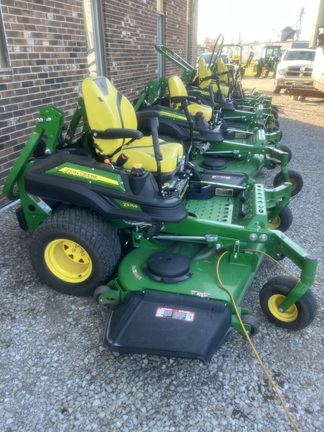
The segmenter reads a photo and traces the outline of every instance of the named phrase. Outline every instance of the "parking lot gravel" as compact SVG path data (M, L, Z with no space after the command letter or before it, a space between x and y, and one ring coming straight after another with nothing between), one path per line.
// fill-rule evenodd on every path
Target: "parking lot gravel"
M55 292L39 281L29 261L28 246L29 234L20 230L15 215L16 204L0 211L0 289L0 355L1 369L0 392L0 432L144 431L157 432L237 432L258 431L267 432L290 431L294 429L244 337L236 333L231 335L207 365L195 360L112 353L102 346L102 335L107 309L98 305L92 298L75 298ZM242 305L251 309L260 326L260 331L253 339L256 348L277 386L300 431L307 432L319 432L324 430L324 395L323 364L324 354L322 285L315 285L312 289L318 303L317 316L310 326L299 332L290 332L276 327L267 321L261 310L258 299L258 291L268 279L284 272L274 263L264 260ZM290 206L295 220L286 234L319 259L317 282L324 282L323 259L324 231L323 227L324 151L324 99L308 99L304 102L292 101L287 94L273 95L273 103L279 107L280 126L283 132L282 143L290 147L294 155L289 166L302 174L304 182L303 190L292 199ZM264 79L245 79L242 84L246 89L256 87L271 96L272 78ZM277 170L262 172L256 180L270 186ZM296 271L293 265L284 259L281 264L291 271Z

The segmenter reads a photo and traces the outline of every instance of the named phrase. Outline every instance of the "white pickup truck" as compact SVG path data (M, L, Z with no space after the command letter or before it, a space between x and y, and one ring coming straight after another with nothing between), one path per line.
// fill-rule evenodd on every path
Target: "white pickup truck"
M300 88L312 88L313 86L312 74L315 55L316 50L308 48L292 48L286 50L282 56L280 62L278 63L275 76L273 92L278 94L283 89L289 89L293 87Z

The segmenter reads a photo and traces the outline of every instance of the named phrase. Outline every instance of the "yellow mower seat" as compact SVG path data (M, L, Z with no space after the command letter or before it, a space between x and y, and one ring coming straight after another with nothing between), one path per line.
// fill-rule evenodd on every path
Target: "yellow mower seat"
M110 82L106 77L89 77L84 80L82 84L82 91L87 118L90 129L94 131L104 131L112 129L123 131L127 129L136 130L138 125L135 111L132 105L127 98L120 93ZM114 139L98 138L94 137L94 144L97 153L108 158L113 163L118 163L122 159L122 164L124 168L131 169L134 165L139 163L147 171L155 173L157 169L153 145L153 141L151 136L146 136L139 139L127 138L118 138ZM183 148L181 144L177 143L172 143L159 139L161 153L163 158L161 162L161 173L172 173L177 167L179 159L183 154Z
M173 76L168 79L168 83L170 102L170 107L176 109L181 109L181 103L172 102L172 98L178 96L188 96L186 88L181 79L177 76ZM190 114L194 115L198 112L202 112L204 115L207 121L210 121L212 114L212 108L206 105L199 104L195 103L189 103L188 108Z
M203 89L209 89L210 85L212 85L214 93L218 93L218 89L217 84L211 79L204 79L207 77L211 77L212 73L211 69L207 66L205 60L201 57L198 62L198 73L199 87ZM221 73L228 70L227 66L223 63L222 59L218 59L217 68L217 72ZM229 87L220 81L220 87L221 91L224 96L228 96L229 91Z

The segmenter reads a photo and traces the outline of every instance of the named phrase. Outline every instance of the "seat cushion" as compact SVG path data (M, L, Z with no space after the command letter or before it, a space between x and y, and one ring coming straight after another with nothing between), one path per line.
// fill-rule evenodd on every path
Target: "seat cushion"
M212 114L212 108L206 105L203 105L193 103L188 106L189 113L192 115L194 115L198 112L202 112L205 117L207 121L207 122L211 120Z
M218 87L214 80L210 79L204 79L207 77L211 77L212 73L211 69L207 66L205 61L202 57L198 62L198 71L199 87L203 89L207 89L212 85L214 93L218 93ZM223 95L227 96L229 92L229 87L225 84L221 82L220 84L220 88Z
M124 146L122 150L114 155L111 160L113 163L117 163L118 159L122 158L123 162L122 166L125 168L130 169L136 164L141 164L145 170L155 173L157 170L157 166L154 154L154 151L151 137L143 137L142 139L136 140L129 144ZM163 158L161 162L161 169L162 173L168 173L173 171L177 168L178 160L183 154L183 146L179 143L172 143L159 139L160 148Z
M82 86L82 91L87 114L87 118L90 128L97 131L104 131L109 128L120 129L121 131L125 128L137 130L137 121L136 114L132 105L110 82L106 77L89 77L84 80ZM96 152L110 159L113 163L130 169L136 164L140 163L145 170L153 173L157 171L157 166L154 154L153 142L151 136L147 136L133 141L129 138L106 139L93 137ZM170 143L160 139L160 147L163 158L161 162L161 173L172 173L177 167L179 159L183 154L183 149L181 144L177 143Z
M184 85L181 79L177 76L173 76L169 78L168 82L170 97L170 107L178 110L182 110L181 103L176 103L172 102L172 97L179 96L188 96L187 90ZM206 105L194 103L189 103L188 108L190 114L194 115L198 112L202 112L204 115L207 121L210 121L212 114L212 108Z

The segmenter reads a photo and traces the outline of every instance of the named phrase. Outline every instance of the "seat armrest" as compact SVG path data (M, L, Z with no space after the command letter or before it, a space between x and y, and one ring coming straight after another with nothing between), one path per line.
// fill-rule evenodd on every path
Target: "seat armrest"
M137 119L142 120L148 119L156 117L158 118L163 116L162 115L159 111L155 110L143 110L145 111L140 111L136 113Z
M183 96L175 96L171 98L171 102L176 103L182 103L184 101L194 102L198 103L200 101L195 96L185 95Z
M91 130L91 134L92 134L94 138L101 139L122 139L126 138L133 139L140 139L143 137L143 133L139 131L134 129L120 128L111 128L103 131L95 130Z

